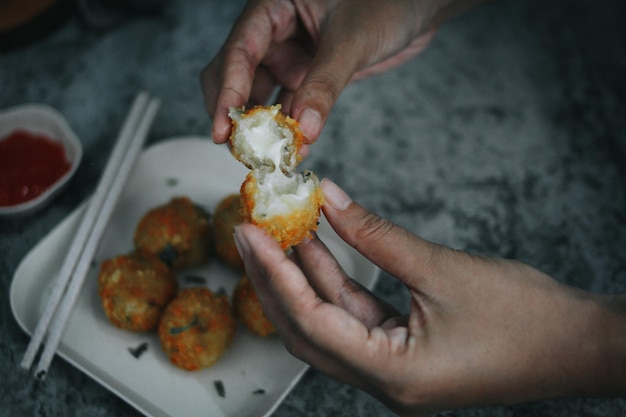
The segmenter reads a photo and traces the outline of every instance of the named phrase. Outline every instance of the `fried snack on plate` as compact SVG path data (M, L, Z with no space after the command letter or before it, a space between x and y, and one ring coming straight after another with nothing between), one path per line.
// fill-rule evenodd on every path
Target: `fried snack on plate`
M198 265L208 260L212 249L211 230L211 224L209 214L186 197L174 197L167 203L149 210L140 220L136 228L134 236L134 242L136 249L158 255L162 260L175 269L180 269Z
M298 152L302 145L303 138L297 121L280 113L280 104L271 107L256 106L249 110L229 108L233 128L230 139L232 154L251 170L240 189L243 215L247 221L264 229L273 236L283 249L298 244L313 231L317 229L319 215L324 199L317 176L312 171L297 172L296 168L301 159Z
M163 348L172 363L180 368L191 371L212 366L225 353L233 338L236 327L236 322L230 302L226 294L217 294L204 287L193 287L181 290L177 296L168 304L161 318L158 330L158 334Z
M245 220L242 213L241 199L240 194L230 194L223 198L218 204L213 214L213 237L215 253L217 257L228 265L241 271L244 267L243 263L235 244L233 234L233 230L235 226L244 222Z
M233 295L233 306L236 316L251 332L264 337L275 333L276 330L272 323L266 315L261 305L255 290L249 278L244 274L235 288Z
M162 311L170 300L175 296L177 289L177 278L168 266L152 254L134 252L130 254L120 255L102 262L98 280L98 291L104 311L111 323L118 327L133 331L147 331L156 329L161 317Z

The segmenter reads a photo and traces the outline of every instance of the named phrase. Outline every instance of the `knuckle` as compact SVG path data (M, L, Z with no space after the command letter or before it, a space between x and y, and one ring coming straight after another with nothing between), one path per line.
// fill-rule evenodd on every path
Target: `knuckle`
M286 350L293 356L300 360L304 360L305 359L301 353L303 349L300 349L300 343L297 343L293 336L283 336L282 338L283 344Z
M387 220L371 212L366 212L359 221L359 226L356 230L355 237L355 243L357 244L361 241L368 241L381 239L389 235L394 230L394 224Z
M363 290L362 285L355 280L351 278L346 278L341 284L338 288L331 301L335 304L342 306L349 306L353 295ZM337 272L343 274L343 270ZM338 269L342 269L339 266Z
M244 48L238 46L234 46L227 49L224 59L224 68L235 73L244 73L249 77L253 76L258 64L253 55L252 55Z
M340 91L340 81L336 74L326 71L317 71L308 78L305 82L304 88L306 89L308 98L312 99L328 101L326 104L334 102Z
M311 340L304 329L299 326L290 323L288 330L284 332L281 332L281 339L286 350L293 356L302 361L307 362L311 359L307 356L307 352L310 352Z

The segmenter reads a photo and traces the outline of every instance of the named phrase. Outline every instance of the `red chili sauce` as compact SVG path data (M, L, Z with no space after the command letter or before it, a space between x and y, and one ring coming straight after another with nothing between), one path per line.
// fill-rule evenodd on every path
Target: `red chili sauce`
M43 135L31 133L23 130L16 130L9 135L0 139L0 206L11 206L20 204L35 198L47 189L70 169L70 164L67 159L62 144L52 140Z

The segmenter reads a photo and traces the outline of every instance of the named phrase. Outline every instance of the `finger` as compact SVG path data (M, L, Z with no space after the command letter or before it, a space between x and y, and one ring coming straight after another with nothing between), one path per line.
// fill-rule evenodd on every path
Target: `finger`
M253 283L266 312L275 325L289 351L296 356L316 368L336 378L371 392L374 388L363 375L367 373L381 376L386 374L391 364L388 359L407 354L408 331L406 327L385 328L375 327L371 330L344 309L320 299L301 271L287 256L270 236L252 224L243 224L235 229L235 241L245 264L247 273Z
M216 57L201 73L201 82L207 110L213 119L212 134L215 143L225 143L230 135L231 124L228 115L229 106L239 107L244 106L248 101L252 87L256 65L252 56L242 49L228 49L225 45Z
M217 100L220 93L219 89L222 84L222 78L219 73L221 65L221 57L217 56L213 61L202 70L200 78L204 99L206 109L212 120L212 137L215 143L222 143L226 142L230 134L230 121L226 113L221 111L217 111Z
M312 24L306 13L302 13L302 23L308 30L317 49L314 60L304 80L295 92L292 116L301 122L301 129L311 142L317 139L333 105L342 91L352 80L396 66L418 53L425 44L424 41L411 43L416 23L422 19L417 19L414 5L410 2L399 2L385 3L374 1L337 4L319 20L319 25ZM364 35L355 36L354 28L358 28ZM369 72L366 68L374 66Z
M344 310L320 299L296 264L292 262L272 238L260 229L250 224L243 224L235 229L235 241L245 264L247 274L254 285L265 312L280 332L288 348L304 360L313 362L324 368L329 355L321 353L332 346L335 351L350 350L348 339L365 342L368 332L367 328ZM342 341L338 341L336 336L328 336L332 333L343 335Z
M289 33L295 31L295 17L292 5L288 2L264 1L265 5L250 1L236 22L227 40L215 59L202 71L202 83L207 109L213 118L213 125L212 130L214 141L221 144L228 139L231 127L227 112L230 106L240 107L247 103L251 92L256 70L268 51L275 37L282 39Z
M344 309L364 323L367 328L378 326L394 317L399 317L400 313L396 309L379 299L359 283L347 275L330 251L318 237L306 240L293 248L297 262L317 294L323 299Z
M297 321L311 314L317 314L321 305L332 306L319 297L309 283L302 270L291 260L271 237L261 229L255 226L245 223L235 228L235 241L246 266L246 271L256 288L261 299L266 301L268 313L275 316L278 322L282 323L293 320Z
M298 153L303 159L307 157L309 157L308 156L310 152L310 145L306 144L301 145L303 146L299 149Z
M416 289L421 289L427 294L428 277L439 276L432 270L438 267L436 260L441 247L421 239L404 229L374 214L351 200L349 196L334 183L325 178L320 184L326 200L323 210L328 221L340 237L374 263L394 277Z
M350 81L359 66L360 56L358 50L354 45L354 40L336 30L328 30L319 41L318 49L306 75L294 93L291 111L292 116L299 121L301 130L310 143L316 142L332 108L341 92Z
M293 92L284 88L281 88L278 93L276 102L281 104L283 111L287 114L291 114L291 105L293 97ZM302 145L298 152L300 156L304 159L309 155L310 151L310 146L312 142L305 136L305 140Z

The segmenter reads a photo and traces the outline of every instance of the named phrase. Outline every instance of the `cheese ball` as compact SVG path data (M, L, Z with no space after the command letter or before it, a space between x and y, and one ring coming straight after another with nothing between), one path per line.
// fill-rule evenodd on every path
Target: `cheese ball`
M212 366L226 351L232 340L236 329L236 322L230 302L226 294L217 294L204 287L193 287L181 290L177 296L168 304L162 316L158 329L158 333L163 349L173 364L185 370L192 371Z
M244 222L244 217L242 213L242 208L240 194L230 194L221 200L218 204L213 215L213 238L215 254L221 260L228 265L238 270L242 270L244 266L234 241L233 232L235 226Z
M241 278L236 287L233 294L233 305L236 317L252 332L263 337L276 333L276 330L272 323L266 315L261 305L255 290L249 278L244 274Z
M301 159L298 152L302 145L302 135L296 121L280 113L280 105L267 107L257 106L249 110L231 108L229 112L233 128L230 138L231 148L234 156L252 170L247 176L240 189L242 204L242 210L245 220L262 228L275 238L281 248L286 249L299 243L317 229L319 214L325 198L319 187L320 181L312 171L297 172L296 168Z
M140 220L135 230L134 239L135 247L139 250L154 254L175 269L181 269L198 265L208 260L212 249L210 217L207 212L195 204L187 197L175 197L165 204L149 210Z
M230 107L229 112L233 129L230 138L231 150L234 156L249 169L257 169L263 167L274 169L278 168L285 174L291 173L301 160L299 151L303 143L303 136L299 129L298 122L282 113L280 104L272 106L255 106L247 111L243 108Z
M175 296L177 289L177 278L168 266L159 259L151 254L134 252L130 254L120 255L102 262L98 280L98 292L105 313L111 323L120 328L135 331L148 331L156 329L161 317L162 311L170 300Z
M286 249L301 242L306 236L311 237L311 231L317 230L320 208L324 201L324 197L319 185L319 180L312 172L296 173L288 177L274 171L269 173L263 170L254 170L249 173L241 187L240 191L243 203L243 214L247 221L262 228L272 236L278 242L282 249Z

